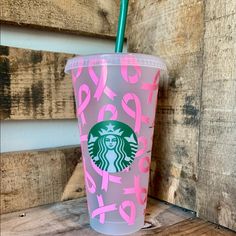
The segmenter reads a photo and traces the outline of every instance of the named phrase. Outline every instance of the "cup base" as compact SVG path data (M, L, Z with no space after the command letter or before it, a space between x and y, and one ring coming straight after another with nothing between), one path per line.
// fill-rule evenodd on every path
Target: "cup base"
M98 219L92 218L90 220L90 226L96 231L103 234L110 235L125 235L134 233L140 230L144 225L144 217L138 217L133 225L127 225L127 223L123 222L106 222L103 224L100 223Z

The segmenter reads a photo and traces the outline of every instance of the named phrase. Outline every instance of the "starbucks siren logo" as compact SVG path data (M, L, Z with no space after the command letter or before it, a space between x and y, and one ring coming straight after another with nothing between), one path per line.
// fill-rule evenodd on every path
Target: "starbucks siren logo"
M93 126L89 133L88 138L88 150L91 157L94 163L101 169L110 172L117 172L121 171L131 165L134 159L138 146L137 138L135 134L131 128L127 125L121 122L117 121L110 120L100 122Z

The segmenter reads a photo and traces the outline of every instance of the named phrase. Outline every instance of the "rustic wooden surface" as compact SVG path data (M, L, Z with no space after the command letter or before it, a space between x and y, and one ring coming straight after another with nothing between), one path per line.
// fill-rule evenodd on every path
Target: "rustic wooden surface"
M75 236L76 235L86 235L91 236L102 235L92 230L89 225L89 220L87 210L87 204L85 198L74 200L49 205L3 215L1 219L1 232L3 236L22 236L57 235ZM149 199L149 204L148 204L146 220L152 223L146 223L144 228L138 232L132 235L142 236L153 235L169 236L173 235L178 236L184 235L205 236L233 236L235 233L205 221L195 218L194 217L191 212L186 212L179 208L169 205L163 203L153 199Z
M220 1L216 4L210 0L205 1L205 27L204 42L203 73L202 96L201 120L199 144L199 159L198 164L199 170L197 188L197 211L199 216L229 228L236 230L236 1Z
M90 228L87 207L87 203L85 198L80 198L82 199L73 200L55 204L35 208L3 215L1 219L2 221L2 225L1 229L4 236L9 236L13 235L24 236L31 235L29 236L44 235L102 235L96 233ZM163 203L156 200L150 199L147 212L148 216L147 221L147 230L134 235L145 235L145 231L149 233L151 228L154 229L174 224L192 217L194 216L190 212L186 212L181 209ZM24 217L18 217L23 213L27 215Z
M31 50L0 46L0 119L12 119L17 120L28 119L62 119L75 118L73 90L70 76L64 73L66 59L73 57L74 55L70 54L56 53L41 51Z
M150 195L154 196L172 203L192 210L196 210L196 189L199 125L200 96L202 69L202 44L204 23L203 12L204 6L203 1L174 0L158 1L153 0L147 1L138 0L131 2L127 36L128 36L129 51L158 55L166 61L168 68L169 78L161 81L158 102L156 124L154 138L154 145L152 155Z
M76 165L82 165L81 158L80 148L76 147L72 148L68 148L55 149L44 151L13 152L9 153L1 153L1 213L10 212L50 203L60 201L63 195L65 196L64 189ZM84 195L84 183L83 176L82 174L77 183L77 190L80 197Z
M150 194L159 198L180 206L197 211L199 216L232 229L236 230L236 158L236 53L235 49L236 41L236 1L232 0L225 1L195 0L156 1L152 0L145 2L141 0L131 1L131 7L128 28L128 43L130 51L159 55L166 61L169 72L169 79L161 82L157 112L152 163L151 168L151 183Z
M114 37L116 33L119 10L119 0L44 0L2 0L0 7L0 22L34 27L48 29L58 31L67 31L85 35L88 35L104 37Z

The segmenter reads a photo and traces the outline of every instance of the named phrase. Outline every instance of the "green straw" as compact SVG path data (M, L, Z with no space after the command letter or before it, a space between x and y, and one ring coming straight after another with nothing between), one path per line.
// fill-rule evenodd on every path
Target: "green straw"
M124 51L123 50L124 38L126 23L127 14L128 6L128 0L120 0L120 10L118 26L116 40L115 51L116 53Z

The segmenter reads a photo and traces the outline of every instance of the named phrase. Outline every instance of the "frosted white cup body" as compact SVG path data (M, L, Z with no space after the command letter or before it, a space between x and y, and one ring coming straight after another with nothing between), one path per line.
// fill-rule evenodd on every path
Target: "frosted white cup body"
M65 71L71 74L76 102L76 108L82 153L88 206L91 227L100 233L112 235L121 235L135 232L143 227L148 190L149 170L151 159L152 142L159 81L161 74L166 71L166 67L160 58L141 54L118 53L114 54L101 54L76 57L68 60Z

